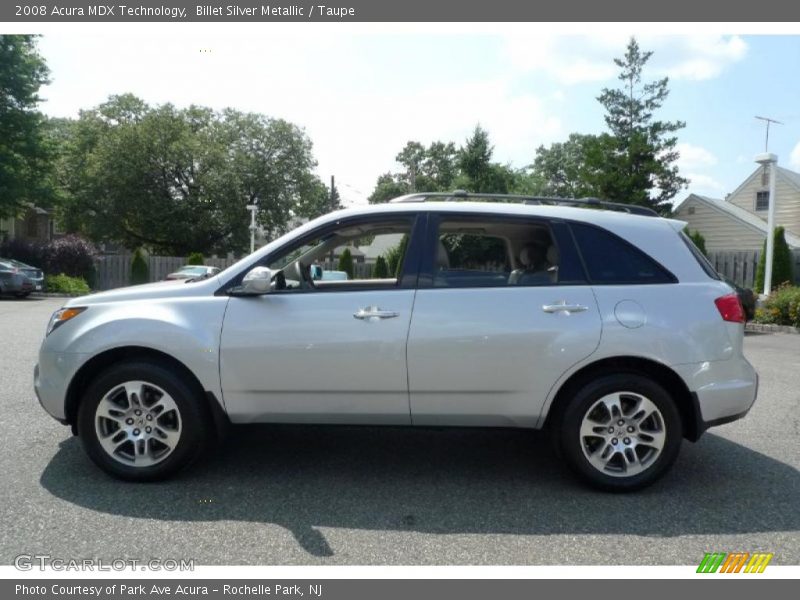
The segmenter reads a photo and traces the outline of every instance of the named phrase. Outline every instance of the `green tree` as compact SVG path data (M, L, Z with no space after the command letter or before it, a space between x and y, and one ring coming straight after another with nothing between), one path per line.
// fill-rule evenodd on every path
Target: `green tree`
M409 193L410 189L407 183L398 179L398 178L390 173L379 176L375 188L368 198L369 204L385 203L392 199Z
M792 274L792 259L791 252L785 239L785 231L783 226L778 226L774 228L773 237L773 265L771 281L771 289L775 289L783 283L793 281ZM755 287L757 292L761 293L764 287L766 268L766 240L765 240L757 268L755 280Z
M493 147L490 143L488 132L479 126L476 126L473 132L459 152L458 163L462 177L461 181L465 183L464 187L474 192L497 192L498 190L487 189L491 186L492 176L491 172L492 164Z
M388 278L389 272L387 262L385 258L380 254L376 259L375 265L373 271L373 278L379 279L383 279Z
M554 143L548 148L541 146L537 149L531 172L539 187L537 193L548 196L571 198L579 198L597 195L592 180L594 168L590 162L594 157L595 147L598 143L598 136L572 133L567 141Z
M29 202L50 205L54 199L52 182L50 177L51 149L45 131L45 119L37 109L40 87L48 82L48 70L44 60L37 52L35 35L0 35L0 217L15 215Z
M149 282L149 269L148 264L141 249L137 248L134 252L131 264L131 272L130 281L131 285L137 285L147 283Z
M349 279L354 279L354 264L352 255L349 248L345 248L341 254L338 261L338 270L342 271L347 273Z
M388 250L386 254L386 258L389 275L391 277L399 277L401 273L404 256L408 245L408 236L407 234L403 236L398 244Z
M83 113L71 127L69 144L59 171L66 174L65 214L70 215L68 227L80 230L96 241L115 240L131 248L144 246L152 250L180 256L196 250L205 254L244 250L249 242L247 204L258 205L257 221L269 234L282 231L293 216L311 216L325 212L328 200L320 180L312 173L315 166L310 140L300 128L286 121L228 109L218 112L194 105L181 110L169 104L152 107L132 95L110 97L109 101Z
M603 140L610 150L594 157L593 166L599 170L598 190L606 199L643 205L668 213L670 199L689 182L680 176L675 162L680 157L676 148L677 138L672 134L686 126L683 121L662 121L655 118L655 111L662 107L669 94L668 78L647 82L642 81L643 70L653 53L641 51L637 41L633 37L628 43L624 57L613 62L620 68L619 80L623 83L619 89L604 88L598 99L606 110L605 121L612 135Z
M193 252L188 255L186 262L187 265L205 265L205 260L203 254L199 252Z
M688 236L692 241L697 248L701 251L703 255L707 255L704 236L697 230L692 232L687 229Z

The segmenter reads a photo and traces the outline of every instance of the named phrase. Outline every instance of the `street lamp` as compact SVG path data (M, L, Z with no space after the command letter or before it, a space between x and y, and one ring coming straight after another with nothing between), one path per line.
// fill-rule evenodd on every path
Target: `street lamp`
M767 221L768 229L766 244L765 270L763 296L764 297L768 296L771 291L771 285L773 266L774 244L774 219L776 200L776 176L778 156L774 154L766 152L755 156L755 162L763 166L764 169L769 168L769 186L768 209L768 217Z
M256 213L258 208L257 204L253 203L254 204L249 204L245 207L251 212L251 223L249 228L251 233L250 240L250 253L253 253L255 249L255 233L257 228L256 223Z

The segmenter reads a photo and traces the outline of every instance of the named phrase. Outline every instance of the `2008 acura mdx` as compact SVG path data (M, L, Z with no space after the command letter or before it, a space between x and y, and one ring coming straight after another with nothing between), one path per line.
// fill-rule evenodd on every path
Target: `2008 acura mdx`
M452 194L408 195L388 204L343 210L311 221L214 276L184 283L158 283L115 290L73 299L51 317L35 373L35 390L46 412L75 430L92 460L106 472L127 480L151 480L172 474L198 457L224 423L322 423L549 428L562 457L583 480L607 490L637 490L664 475L677 456L682 439L695 440L709 427L741 418L756 400L757 375L742 353L744 315L738 298L682 232L685 224L633 207L602 202ZM310 276L331 267L346 248L357 259L347 280Z

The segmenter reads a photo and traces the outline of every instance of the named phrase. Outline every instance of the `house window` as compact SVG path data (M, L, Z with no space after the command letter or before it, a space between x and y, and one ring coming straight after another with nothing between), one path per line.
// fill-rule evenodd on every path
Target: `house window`
M693 206L691 206L687 208L687 213L688 215L692 215L695 214L695 207Z
M769 191L760 191L756 193L755 210L758 211L768 210L769 206Z

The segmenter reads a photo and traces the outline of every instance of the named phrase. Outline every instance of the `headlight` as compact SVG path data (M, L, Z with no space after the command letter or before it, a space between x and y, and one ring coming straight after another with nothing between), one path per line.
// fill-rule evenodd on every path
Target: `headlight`
M58 310L52 315L47 328L46 336L61 325L77 316L86 310L86 307L71 307L67 308L63 308Z

